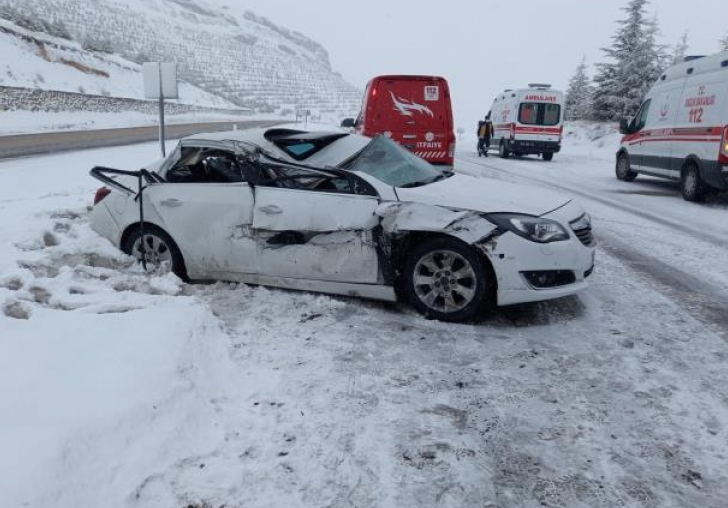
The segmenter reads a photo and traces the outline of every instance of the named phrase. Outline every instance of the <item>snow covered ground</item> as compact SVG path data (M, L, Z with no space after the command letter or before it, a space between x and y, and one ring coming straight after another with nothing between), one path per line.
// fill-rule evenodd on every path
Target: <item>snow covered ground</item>
M728 198L719 195L703 206L684 202L674 184L642 177L628 184L613 177L613 133L601 138L582 125L567 137L568 148L550 164L531 158L508 160L477 158L474 138L460 141L457 170L482 177L526 182L570 193L592 213L600 246L592 288L578 297L500 310L480 325L453 325L424 320L406 306L229 284L187 286L172 277L150 277L89 229L87 208L97 185L86 173L92 164L134 169L157 156L156 144L0 161L0 479L3 505L37 507L121 506L142 507L519 507L724 507L728 492L728 317Z

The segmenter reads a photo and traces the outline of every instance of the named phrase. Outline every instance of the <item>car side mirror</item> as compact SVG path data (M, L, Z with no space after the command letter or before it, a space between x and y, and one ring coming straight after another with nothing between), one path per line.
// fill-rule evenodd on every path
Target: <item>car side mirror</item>
M353 128L355 124L355 122L353 118L345 118L341 123L341 127L348 128Z
M622 118L620 122L619 128L619 132L626 135L631 133L630 126L630 119L628 118Z

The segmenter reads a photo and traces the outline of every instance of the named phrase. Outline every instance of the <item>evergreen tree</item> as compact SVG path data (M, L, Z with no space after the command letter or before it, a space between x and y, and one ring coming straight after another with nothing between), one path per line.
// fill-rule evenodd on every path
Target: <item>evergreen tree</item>
M672 59L671 64L674 65L683 62L689 47L688 40L688 35L686 31L678 42L674 47Z
M720 41L720 50L721 52L726 51L728 51L728 34L726 34Z
M584 120L589 118L591 113L591 101L593 92L587 72L586 58L584 57L571 79L567 90L565 104L565 118L568 120Z
M598 72L595 81L597 85L594 95L592 112L597 120L614 121L624 116L633 115L637 110L645 93L660 74L665 62L665 50L655 42L659 30L655 21L646 19L645 8L650 0L631 0L623 10L627 13L627 18L618 22L619 26L611 47L603 49L610 61L597 65Z

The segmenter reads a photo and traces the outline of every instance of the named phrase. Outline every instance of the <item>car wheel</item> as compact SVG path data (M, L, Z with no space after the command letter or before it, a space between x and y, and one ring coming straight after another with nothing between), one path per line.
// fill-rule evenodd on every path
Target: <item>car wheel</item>
M543 153L542 156L544 161L551 161L553 158L554 154L551 152L546 152L548 153Z
M132 256L141 262L143 244L145 248L147 271L151 273L162 274L172 272L182 279L187 281L187 274L183 258L179 249L176 244L168 234L156 226L145 224L144 239L142 244L141 231L139 227L135 228L125 239L122 249L125 253Z
M425 317L444 321L459 322L473 318L481 311L493 306L494 285L493 279L482 258L470 247L458 240L446 238L437 238L422 243L407 255L403 269L403 294L416 309Z
M510 154L507 148L505 140L501 140L500 144L499 145L499 156L504 159L505 159L509 158Z
M618 156L616 167L616 175L619 180L625 181L629 182L634 181L638 174L638 173L632 170L631 167L629 157L626 153L623 153Z
M709 190L709 188L702 178L698 166L694 163L690 163L682 170L681 181L682 194L685 200L693 202L700 202L704 200Z

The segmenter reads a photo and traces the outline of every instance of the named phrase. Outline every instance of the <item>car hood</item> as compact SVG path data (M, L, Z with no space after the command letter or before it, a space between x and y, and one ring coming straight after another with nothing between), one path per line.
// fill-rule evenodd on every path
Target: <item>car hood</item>
M555 192L535 187L505 182L488 178L477 178L466 175L456 174L446 180L415 188L397 188L396 191L400 201L420 203L464 210L471 210L486 213L506 212L511 213L520 213L540 216L563 206L572 200Z

